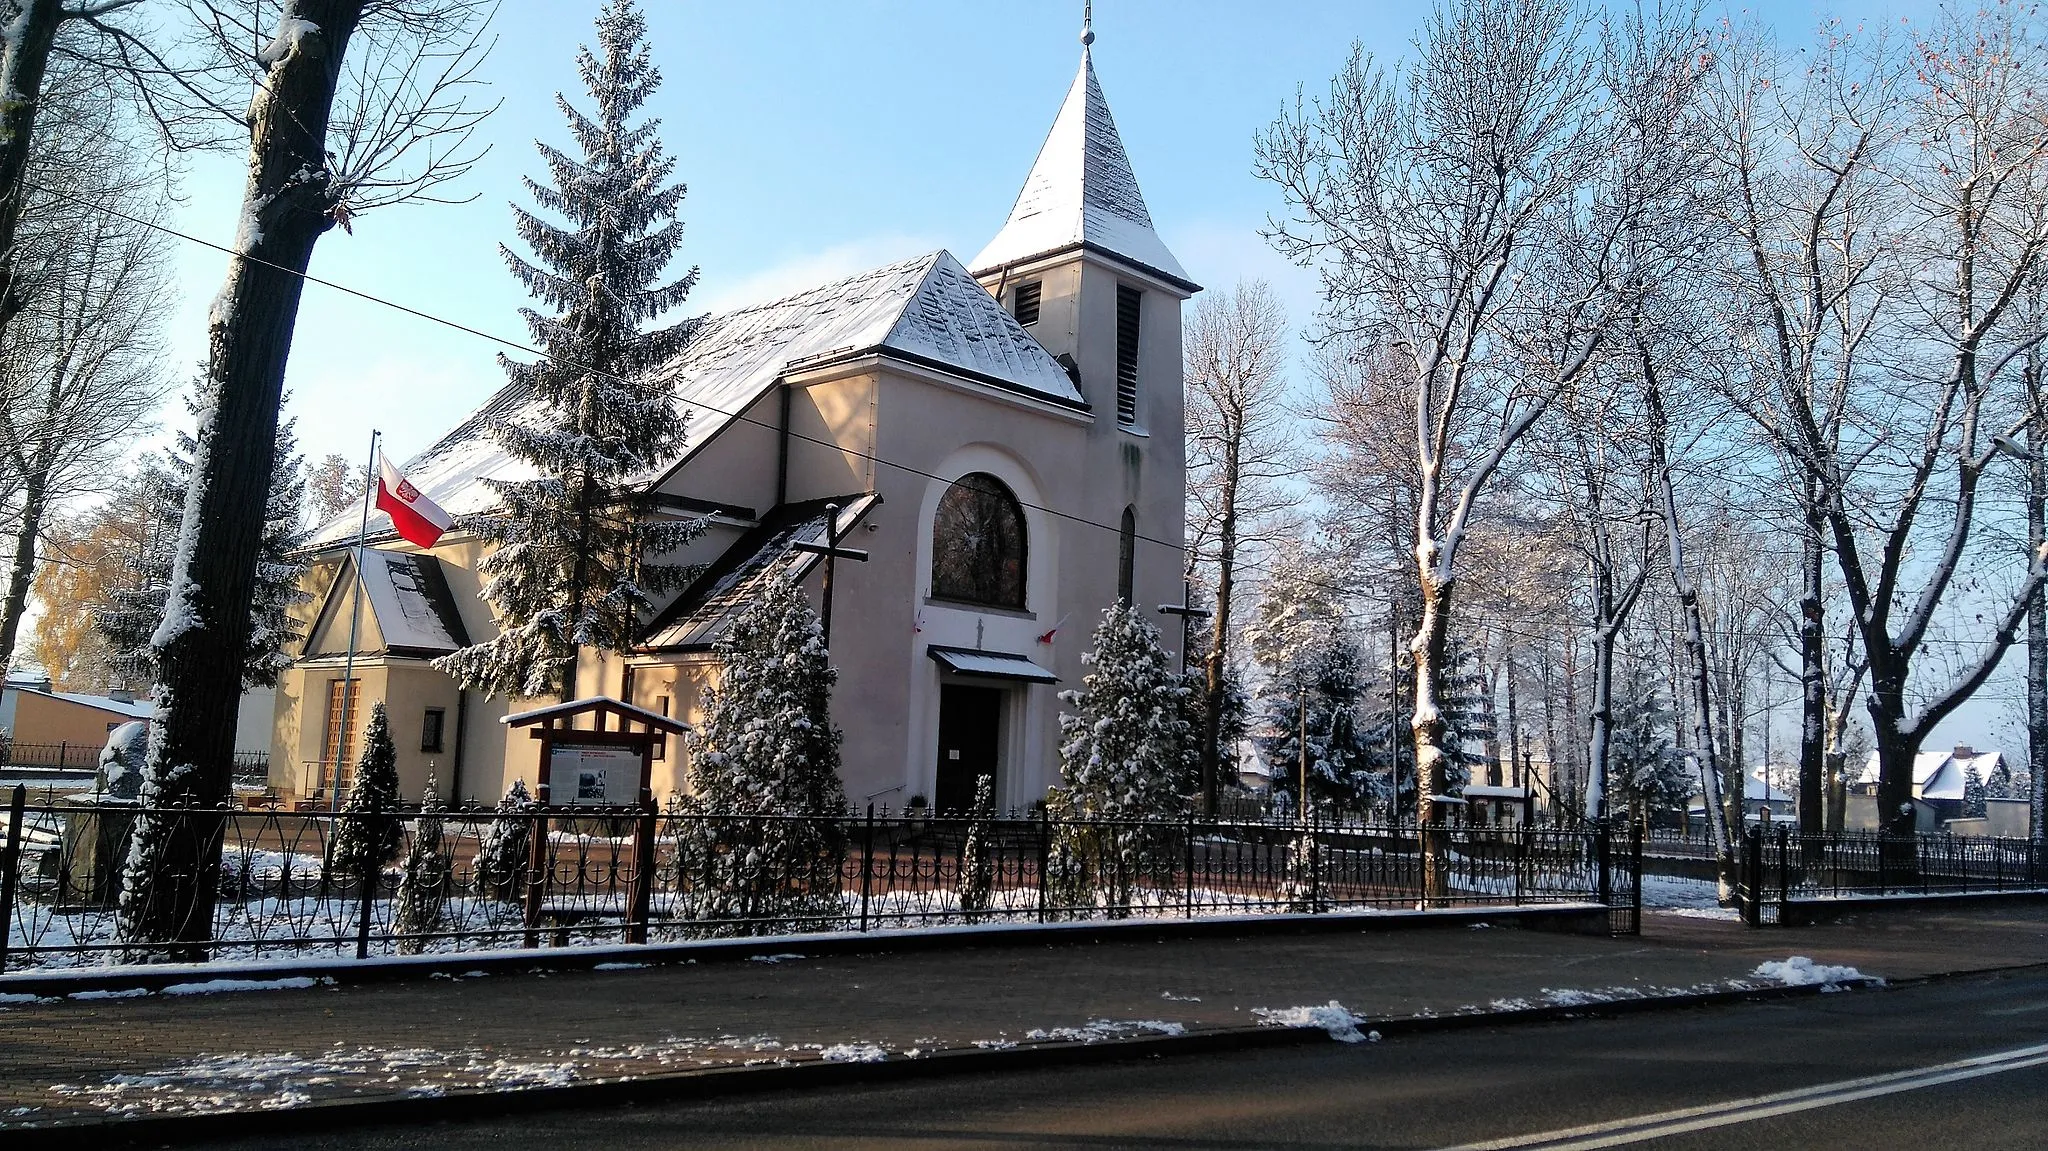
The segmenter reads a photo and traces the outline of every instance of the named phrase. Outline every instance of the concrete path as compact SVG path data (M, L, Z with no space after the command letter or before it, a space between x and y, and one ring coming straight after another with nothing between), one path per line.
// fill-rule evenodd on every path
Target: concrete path
M1727 921L1648 912L1642 938L1614 940L1495 928L962 948L950 951L803 958L800 943L763 942L753 960L650 968L523 974L242 993L63 1000L0 1004L0 1126L31 1127L60 1122L486 1092L807 1061L851 1061L1250 1028L1310 1018L1301 1009L1337 1003L1368 1022L1770 985L1757 966L1797 954L1888 979L2048 962L2048 905L1960 912L1872 914L1813 928L1750 931Z

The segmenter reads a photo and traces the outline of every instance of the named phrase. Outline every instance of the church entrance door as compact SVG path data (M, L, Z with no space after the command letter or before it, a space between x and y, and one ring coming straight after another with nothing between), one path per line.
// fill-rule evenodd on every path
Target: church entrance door
M952 684L941 685L938 760L935 780L934 809L939 812L963 812L972 808L979 777L996 775L1003 692L999 689Z

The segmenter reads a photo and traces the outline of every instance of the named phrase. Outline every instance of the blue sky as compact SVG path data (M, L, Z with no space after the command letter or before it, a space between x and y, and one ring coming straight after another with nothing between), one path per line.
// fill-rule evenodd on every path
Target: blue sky
M690 193L682 212L689 229L681 261L703 269L686 315L755 302L943 246L968 260L1000 226L1077 67L1080 3L967 0L767 0L750 4L646 0L653 46L667 81L652 107ZM1304 84L1313 94L1338 69L1354 39L1384 58L1406 53L1422 4L1189 0L1104 0L1096 5L1096 67L1161 235L1197 281L1222 288L1253 275L1273 281L1299 324L1314 310L1314 280L1276 257L1256 234L1278 196L1250 174L1252 138ZM540 170L531 141L567 142L553 93L581 96L571 54L587 38L597 0L505 0L495 25L498 44L481 77L503 105L482 131L493 150L455 190L474 203L384 208L319 241L314 274L488 332L524 340L516 309L527 302L500 263L496 245L511 238L508 201L521 197L520 177ZM422 449L500 385L495 344L314 285L305 294L287 382L306 455L363 454L371 427L382 427L395 460ZM242 186L240 156L201 156L190 161L177 226L216 243L232 238ZM225 273L224 255L181 243L170 327L178 364L195 364L204 352L204 312ZM1802 2L1743 7L1797 40L1828 11ZM1924 15L1932 3L1901 0L1842 13L1871 20ZM1981 739L2007 709L1988 700L1957 719ZM1985 693L2004 697L2018 687L2003 674Z

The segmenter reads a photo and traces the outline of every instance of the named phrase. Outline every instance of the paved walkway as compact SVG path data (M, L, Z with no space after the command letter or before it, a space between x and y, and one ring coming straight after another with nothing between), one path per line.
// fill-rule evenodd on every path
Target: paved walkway
M46 1001L0 1005L0 1127L90 1117L292 1106L325 1100L500 1090L768 1062L867 1059L955 1050L1250 1027L1333 1001L1372 1021L1759 985L1758 964L1799 954L1889 979L2048 961L2048 906L1885 914L1809 928L1750 931L1726 921L1648 912L1642 938L1613 940L1494 928L1003 947L804 959L800 944L764 944L753 961L448 979L230 994Z

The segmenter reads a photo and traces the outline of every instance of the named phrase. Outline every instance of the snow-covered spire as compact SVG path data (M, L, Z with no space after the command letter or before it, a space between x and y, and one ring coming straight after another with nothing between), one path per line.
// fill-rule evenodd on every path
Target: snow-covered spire
M1095 72L1090 49L1094 36L1088 15L1084 14L1082 59L1076 77L1004 227L969 266L977 276L1017 262L1082 246L1119 259L1192 291L1198 289L1157 234Z

